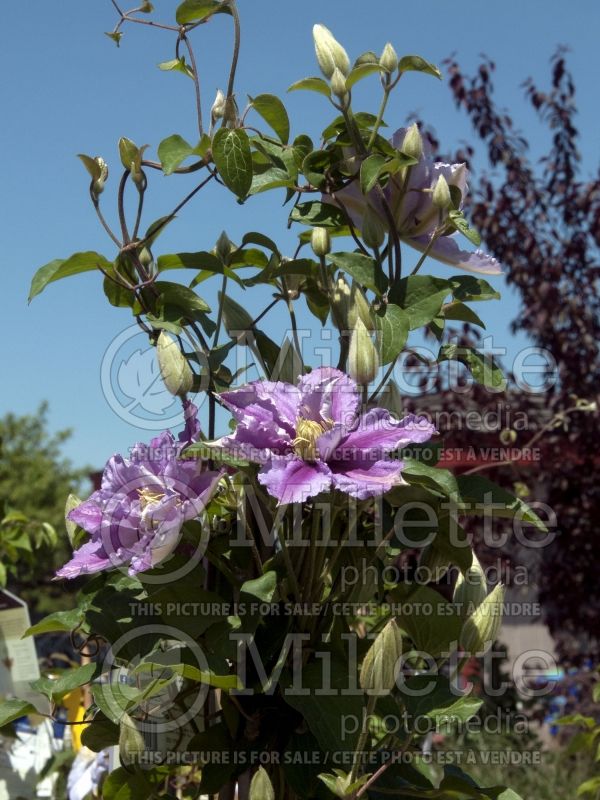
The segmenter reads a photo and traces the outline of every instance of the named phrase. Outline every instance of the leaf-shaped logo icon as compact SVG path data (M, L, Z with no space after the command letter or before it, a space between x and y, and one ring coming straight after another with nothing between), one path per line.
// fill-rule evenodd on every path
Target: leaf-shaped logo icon
M166 389L161 378L154 347L150 347L145 350L138 349L131 354L127 360L123 360L118 368L116 379L120 390L133 402L127 407L129 411L139 406L146 412L157 415L161 414L174 403L174 398Z

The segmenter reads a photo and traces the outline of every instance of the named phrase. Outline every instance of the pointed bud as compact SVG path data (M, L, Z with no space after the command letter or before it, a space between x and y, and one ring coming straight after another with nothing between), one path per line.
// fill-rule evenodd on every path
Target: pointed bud
M375 328L371 314L371 309L370 305L356 281L353 281L351 286L350 301L348 313L348 325L352 330L355 326L359 318L370 332Z
M393 72L397 69L399 61L397 54L391 43L387 43L382 52L379 62L380 66L389 73Z
M324 75L330 80L336 68L340 70L345 77L350 73L350 60L345 50L335 38L328 28L320 24L316 24L313 28L313 36L316 55L319 66Z
M326 256L331 250L331 240L329 232L326 228L316 227L311 230L311 247L315 255L320 258Z
M263 766L260 766L252 778L250 785L249 800L275 800L275 792L268 774Z
M331 77L330 81L331 89L334 95L345 105L348 99L348 93L346 84L346 80L342 72L336 67Z
M138 258L143 267L149 267L153 262L153 257L149 248L143 246L138 255Z
M423 147L422 138L418 127L416 123L415 123L409 127L405 135L401 148L402 152L411 157L417 159L421 158L423 151Z
M456 582L453 595L453 602L457 607L458 613L464 618L473 612L484 600L487 595L488 590L486 577L479 561L473 552L473 559L471 567L467 570L465 574L460 573Z
M135 721L125 712L120 718L119 731L119 759L123 765L132 765L139 761L146 748L144 737L136 725Z
M218 119L223 118L225 112L226 104L226 99L224 94L220 88L217 92L215 99L211 108L211 117L213 124Z
M373 248L378 248L383 244L386 234L386 228L381 218L373 208L367 203L365 212L363 216L362 225L362 238L367 246Z
M360 673L360 686L368 695L383 696L389 694L396 684L396 680L402 654L402 636L395 619L391 619L377 636L363 660Z
M448 209L451 205L451 197L449 187L446 178L442 175L440 175L436 183L432 193L432 202L435 207L441 210Z
M332 295L333 318L336 323L341 326L340 331L346 331L354 326L349 321L351 289L344 277L340 276L337 280L334 287Z
M348 373L358 385L367 386L375 377L379 369L379 360L377 351L367 328L359 317L356 322L351 336L349 350L349 364Z
M497 584L493 590L465 621L460 636L459 643L462 650L470 654L480 653L487 649L496 639L501 625L505 589L502 584Z
M225 231L222 231L216 243L214 250L217 256L224 264L228 263L229 256L234 248L234 246Z
M98 166L98 175L93 182L92 187L94 194L98 195L103 192L105 183L108 177L108 167L103 158L98 156L93 159Z
M164 331L160 332L156 346L158 363L165 387L174 396L184 397L191 389L193 384L193 374L187 361L181 351L177 342Z

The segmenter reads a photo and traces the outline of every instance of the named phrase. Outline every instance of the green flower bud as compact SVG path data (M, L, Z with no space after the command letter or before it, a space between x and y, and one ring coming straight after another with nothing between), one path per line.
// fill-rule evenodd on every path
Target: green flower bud
M103 158L98 156L93 159L98 166L98 176L93 181L92 187L94 194L98 195L103 192L105 183L108 177L108 167Z
M226 99L224 94L220 88L217 92L215 99L211 108L211 117L213 124L217 120L223 118L225 112L226 104Z
M483 602L487 595L488 590L486 578L480 563L473 552L473 559L471 567L467 570L465 574L460 573L456 582L453 595L453 602L457 607L459 614L464 617L470 614Z
M349 321L351 303L350 299L351 295L351 288L343 276L339 276L336 282L332 294L332 304L334 311L333 317L344 331L353 326Z
M375 377L379 369L379 360L377 351L367 328L359 317L356 321L350 340L349 353L349 366L348 373L358 385L367 386Z
M383 244L386 234L386 228L382 219L368 203L362 221L362 238L367 246L373 248L378 248Z
M506 446L510 445L515 443L517 438L517 434L515 430L509 428L505 428L500 432L499 437L502 444Z
M311 247L315 255L320 258L326 256L331 250L331 238L327 228L316 227L311 230Z
M268 774L263 766L259 766L252 778L250 785L249 800L275 800L275 792Z
M342 105L346 105L349 97L345 78L342 72L336 67L331 77L330 83L333 94L341 101Z
M121 716L119 727L119 758L122 764L127 765L135 764L144 752L146 748L144 737L137 727L135 721L126 713Z
M156 346L158 363L165 387L174 396L184 397L191 389L193 384L193 374L187 361L181 351L177 342L168 335L165 331L161 331L158 337Z
M144 246L140 251L138 255L138 258L143 267L148 267L153 263L153 258L151 252L148 248Z
M422 138L418 127L415 122L413 125L409 127L405 135L401 148L402 152L411 157L418 159L422 158L423 148Z
M373 320L371 316L371 310L370 305L356 281L352 281L349 308L347 317L349 328L353 330L358 319L362 321L365 327L371 332L374 328Z
M316 55L319 66L324 75L330 80L336 68L340 70L344 76L348 75L351 67L349 58L345 50L325 25L317 24L313 26L313 36Z
M218 258L225 264L227 264L234 246L225 231L222 231L216 243L214 250Z
M379 62L380 66L389 73L393 72L397 69L399 61L397 54L391 43L387 43L382 52Z
M451 197L449 187L445 177L440 175L436 183L432 193L432 202L434 206L441 210L448 209L451 205Z
M390 693L395 686L402 653L402 636L395 619L391 619L377 636L373 642L362 663L359 680L361 688L369 695L384 696Z
M502 584L498 584L469 617L464 622L459 639L459 643L462 650L471 654L481 653L491 645L497 637L501 624L505 589Z

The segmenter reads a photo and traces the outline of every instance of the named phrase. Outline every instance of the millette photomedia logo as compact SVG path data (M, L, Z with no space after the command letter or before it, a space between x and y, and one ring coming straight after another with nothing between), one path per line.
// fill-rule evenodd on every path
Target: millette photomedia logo
M140 429L158 431L181 424L181 401L167 390L161 376L156 354L156 349L149 340L148 335L135 324L125 329L115 337L106 350L101 363L101 384L103 393L111 409L124 421ZM201 391L191 398L197 406L201 405L205 396Z

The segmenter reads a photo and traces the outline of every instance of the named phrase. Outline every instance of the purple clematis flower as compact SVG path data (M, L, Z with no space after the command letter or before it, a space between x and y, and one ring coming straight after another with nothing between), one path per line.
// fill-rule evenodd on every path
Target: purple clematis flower
M359 414L360 394L356 383L347 375L334 368L319 368L300 378L297 386L282 382L256 381L238 390L223 393L221 397L238 422L233 434L220 439L216 444L237 455L262 465L257 478L281 504L301 502L333 487L361 500L383 494L397 484L404 483L401 475L403 463L388 456L390 452L409 443L424 442L436 431L425 418L411 415L397 421L387 410L376 408Z
M424 137L422 154L417 164L408 169L406 185L403 172L392 175L384 189L384 194L390 206L400 239L423 253L430 244L433 234L440 221L440 211L432 204L432 192L441 174L449 185L459 188L463 199L467 191L468 170L465 164L452 164L435 161L430 143ZM430 246L429 255L445 264L471 272L487 274L502 274L502 269L498 260L478 249L474 252L460 248L460 234L456 232L441 236ZM362 230L362 223L368 205L387 227L386 217L383 211L380 196L375 189L364 196L356 180L335 194L358 229ZM391 143L395 148L401 149L407 129L402 127L392 136ZM331 197L325 197L330 202L336 203ZM443 211L442 220L447 213Z
M196 407L189 400L184 404L185 426L177 441L169 431L163 432L148 445L138 443L132 449L130 459L114 454L105 466L100 489L69 513L68 518L91 534L91 539L74 552L73 558L56 573L58 578L70 578L126 565L130 575L150 569L169 555L177 545L183 523L198 516L212 496L222 472L202 471L199 461L180 459L181 450L199 436Z

